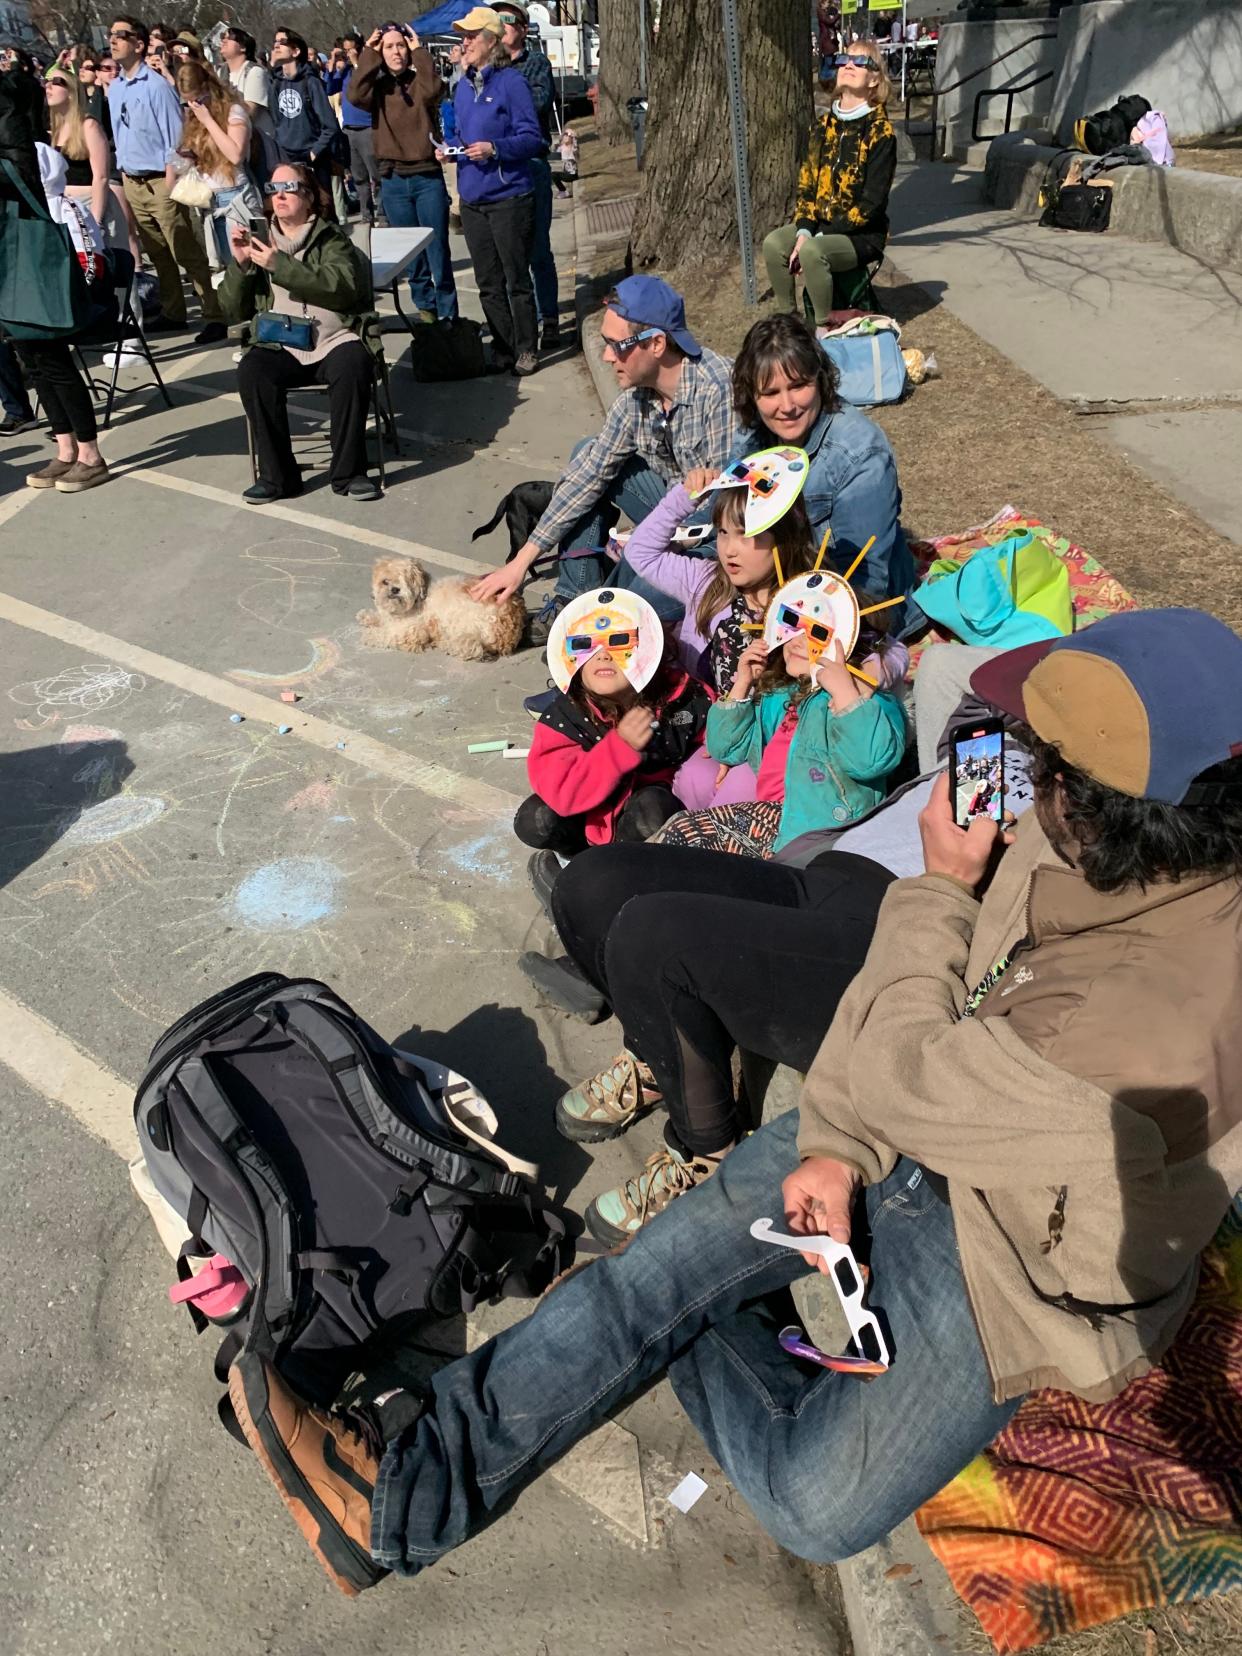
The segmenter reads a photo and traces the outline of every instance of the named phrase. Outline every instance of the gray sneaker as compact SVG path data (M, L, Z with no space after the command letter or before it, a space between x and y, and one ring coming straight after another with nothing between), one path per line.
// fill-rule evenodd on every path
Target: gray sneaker
M107 481L109 474L106 462L101 461L96 464L88 464L81 461L76 462L55 479L54 486L58 492L72 493L83 492Z
M523 352L518 355L511 371L518 377L524 377L535 374L538 369L538 359L536 354L531 352Z

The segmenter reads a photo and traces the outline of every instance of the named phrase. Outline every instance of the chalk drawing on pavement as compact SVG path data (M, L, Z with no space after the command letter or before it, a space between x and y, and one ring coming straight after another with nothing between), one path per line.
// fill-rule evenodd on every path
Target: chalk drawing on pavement
M87 663L39 680L22 682L8 691L9 699L22 706L34 709L34 719L22 717L15 719L19 729L39 729L68 717L78 719L124 703L134 693L146 689L145 677L115 665L104 663Z
M140 831L162 816L166 808L165 801L159 797L131 794L119 794L87 807L72 820L60 838L62 847L94 846ZM107 765L107 760L95 763Z
M252 931L271 932L297 931L332 917L337 912L344 876L340 867L319 856L296 856L279 859L256 868L242 880L233 893L230 906L240 922Z

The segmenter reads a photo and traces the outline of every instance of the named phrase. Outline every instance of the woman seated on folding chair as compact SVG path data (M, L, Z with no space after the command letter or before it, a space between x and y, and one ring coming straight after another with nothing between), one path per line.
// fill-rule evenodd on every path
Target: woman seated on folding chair
M888 201L896 166L896 138L884 107L891 89L882 55L875 41L854 42L836 55L835 97L830 109L812 127L808 154L799 176L795 222L770 232L763 245L765 263L777 303L783 310L795 310L795 276L802 272L819 334L826 332L828 315L834 308L834 276L861 269L881 258L888 233Z
M380 489L367 475L366 428L376 369L374 357L362 337L363 317L373 302L369 272L344 232L325 215L330 209L309 166L281 162L264 188L270 215L266 227L230 225L232 260L218 294L227 319L255 324L238 371L239 391L252 434L257 462L257 480L242 496L251 503L268 503L302 493L301 473L292 450L287 408L288 391L314 384L326 386L329 400L331 443L330 482L335 493L361 500L380 499Z

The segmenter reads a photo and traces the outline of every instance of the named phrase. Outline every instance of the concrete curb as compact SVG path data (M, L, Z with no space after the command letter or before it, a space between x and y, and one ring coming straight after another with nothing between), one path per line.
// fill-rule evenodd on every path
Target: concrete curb
M602 408L606 412L619 393L615 378L601 359L599 317L603 309L595 293L593 276L591 270L599 245L587 226L587 203L576 198L572 217L576 248L575 310L579 338L584 361Z

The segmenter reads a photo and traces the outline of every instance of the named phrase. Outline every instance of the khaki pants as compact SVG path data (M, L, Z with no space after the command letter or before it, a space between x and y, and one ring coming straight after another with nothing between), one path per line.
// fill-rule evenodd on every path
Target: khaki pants
M204 321L221 321L220 305L211 284L210 268L203 239L197 231L190 210L171 199L164 177L140 179L124 174L123 188L137 224L140 241L157 274L162 314L178 325L186 320L186 307L178 266L188 274L200 301Z

